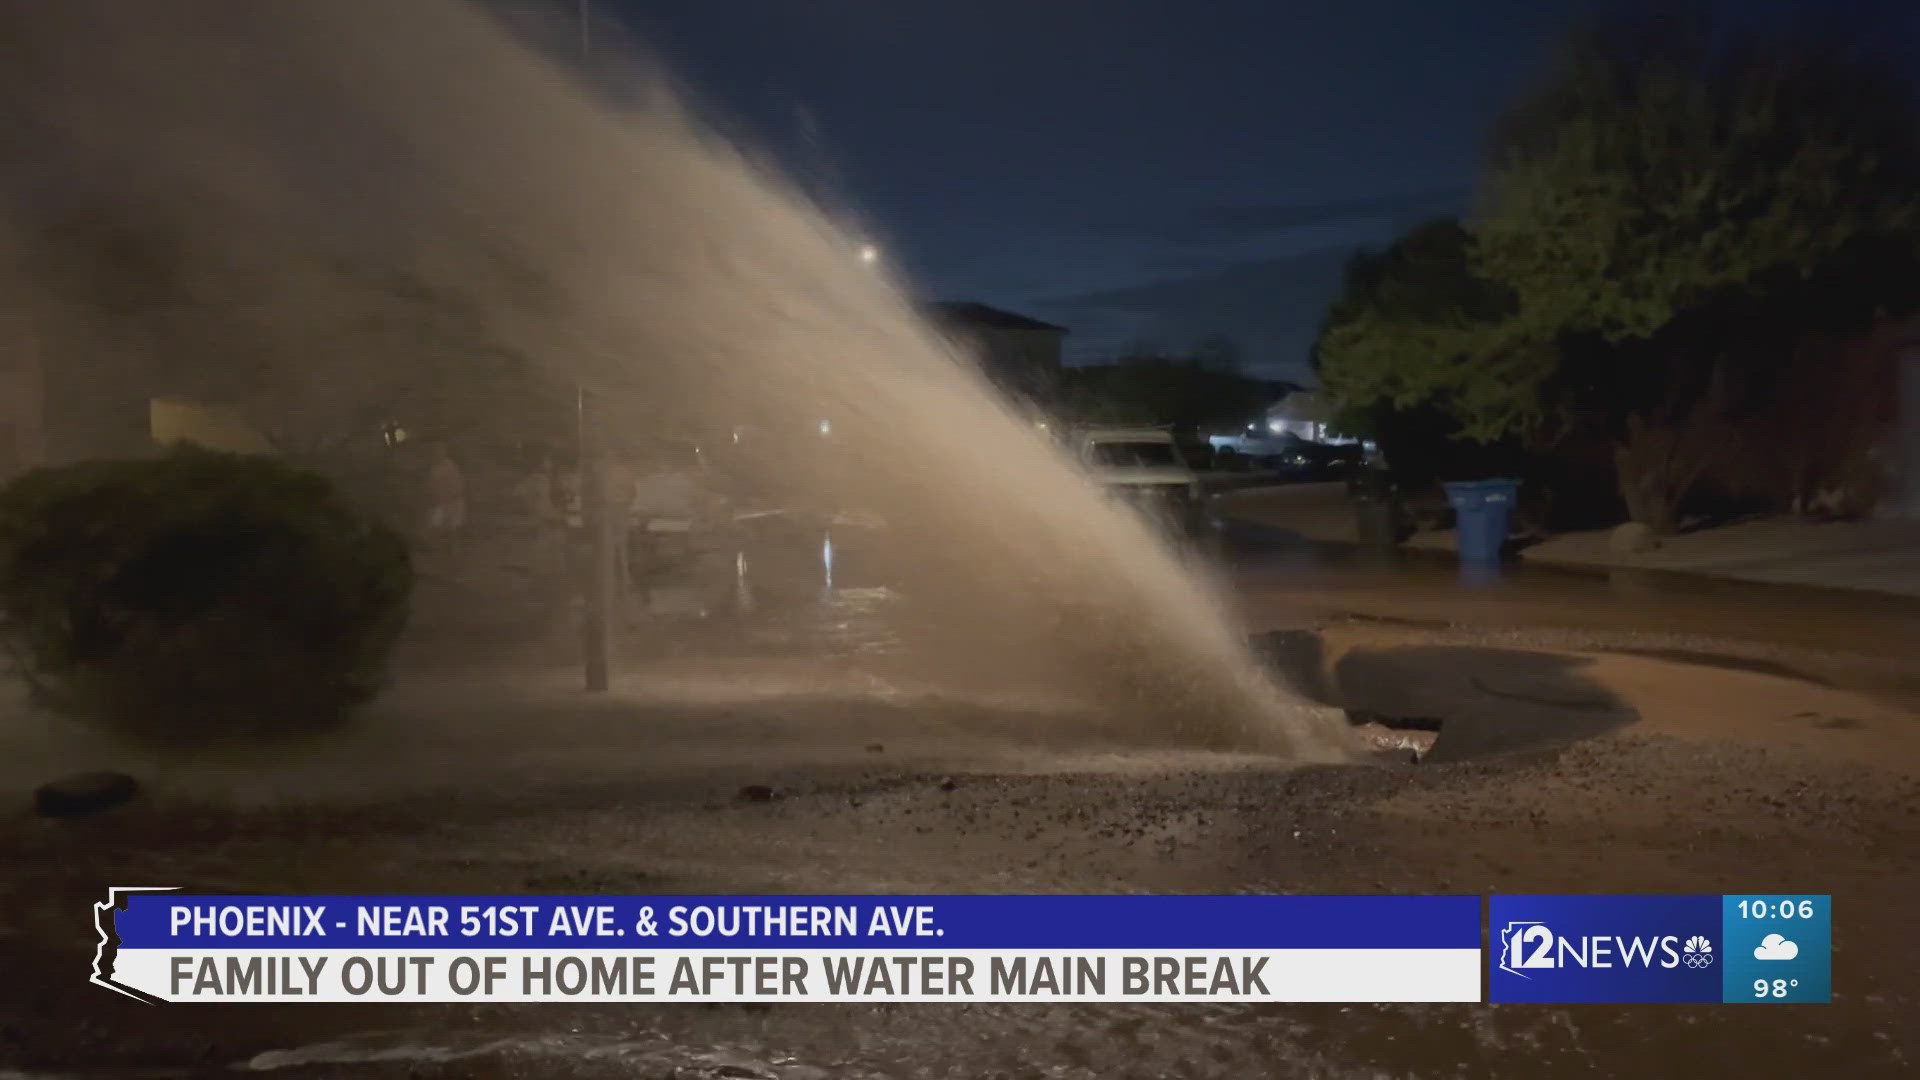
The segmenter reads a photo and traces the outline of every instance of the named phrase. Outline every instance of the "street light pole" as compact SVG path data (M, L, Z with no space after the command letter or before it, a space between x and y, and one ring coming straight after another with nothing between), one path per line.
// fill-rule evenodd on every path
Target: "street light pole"
M582 525L587 534L590 559L584 584L583 629L584 677L587 691L604 692L609 689L615 601L618 588L615 557L616 525L608 496L604 449L597 435L603 421L596 414L594 399L583 380L577 388L578 451L580 462ZM589 0L580 0L578 7L582 66L591 61L591 28Z

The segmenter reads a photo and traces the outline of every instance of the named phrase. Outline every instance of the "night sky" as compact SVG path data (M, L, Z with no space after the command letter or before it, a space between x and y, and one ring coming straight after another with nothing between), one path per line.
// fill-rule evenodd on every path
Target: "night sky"
M928 299L976 299L1067 325L1070 360L1098 360L1139 342L1180 349L1219 334L1237 343L1251 371L1302 380L1313 330L1349 256L1426 217L1466 208L1487 127L1509 100L1542 72L1562 34L1597 5L1591 0L593 0L603 17L617 19L666 60L721 129L776 157L796 179L871 236L911 286Z

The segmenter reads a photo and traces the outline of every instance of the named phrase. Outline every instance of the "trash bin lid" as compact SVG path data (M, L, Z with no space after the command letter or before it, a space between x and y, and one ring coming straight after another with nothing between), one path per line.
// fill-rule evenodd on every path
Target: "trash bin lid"
M1518 489L1522 483L1519 479L1496 478L1488 478L1479 480L1446 482L1442 486L1449 492L1476 493L1505 491L1510 492Z
M1472 481L1447 482L1442 485L1448 496L1449 501L1455 508L1513 501L1521 484L1520 480L1491 478Z

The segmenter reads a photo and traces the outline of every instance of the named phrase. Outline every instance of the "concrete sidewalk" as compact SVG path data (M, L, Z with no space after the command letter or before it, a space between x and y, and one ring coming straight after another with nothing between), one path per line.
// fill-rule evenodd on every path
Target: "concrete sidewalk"
M1817 523L1788 518L1765 518L1666 537L1658 549L1640 554L1621 554L1609 546L1610 529L1561 534L1521 550L1522 560L1541 565L1664 570L1759 582L1857 590L1920 598L1920 521L1894 520ZM1308 541L1358 543L1358 524L1342 483L1316 483L1253 488L1221 495L1215 504L1221 516L1295 534ZM1417 533L1402 546L1415 550L1453 551L1456 541L1452 529Z
M1883 520L1817 523L1782 517L1752 520L1666 537L1657 549L1641 554L1620 554L1610 549L1608 530L1562 534L1523 550L1523 559L1544 564L1643 568L1707 574L1749 581L1859 590L1920 597L1920 522Z

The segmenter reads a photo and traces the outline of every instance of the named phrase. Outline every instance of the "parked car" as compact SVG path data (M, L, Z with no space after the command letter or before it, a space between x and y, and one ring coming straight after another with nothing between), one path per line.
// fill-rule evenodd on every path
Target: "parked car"
M1159 520L1182 531L1196 531L1205 524L1204 493L1199 479L1171 431L1163 428L1098 428L1076 431L1071 441L1077 458L1110 493Z

